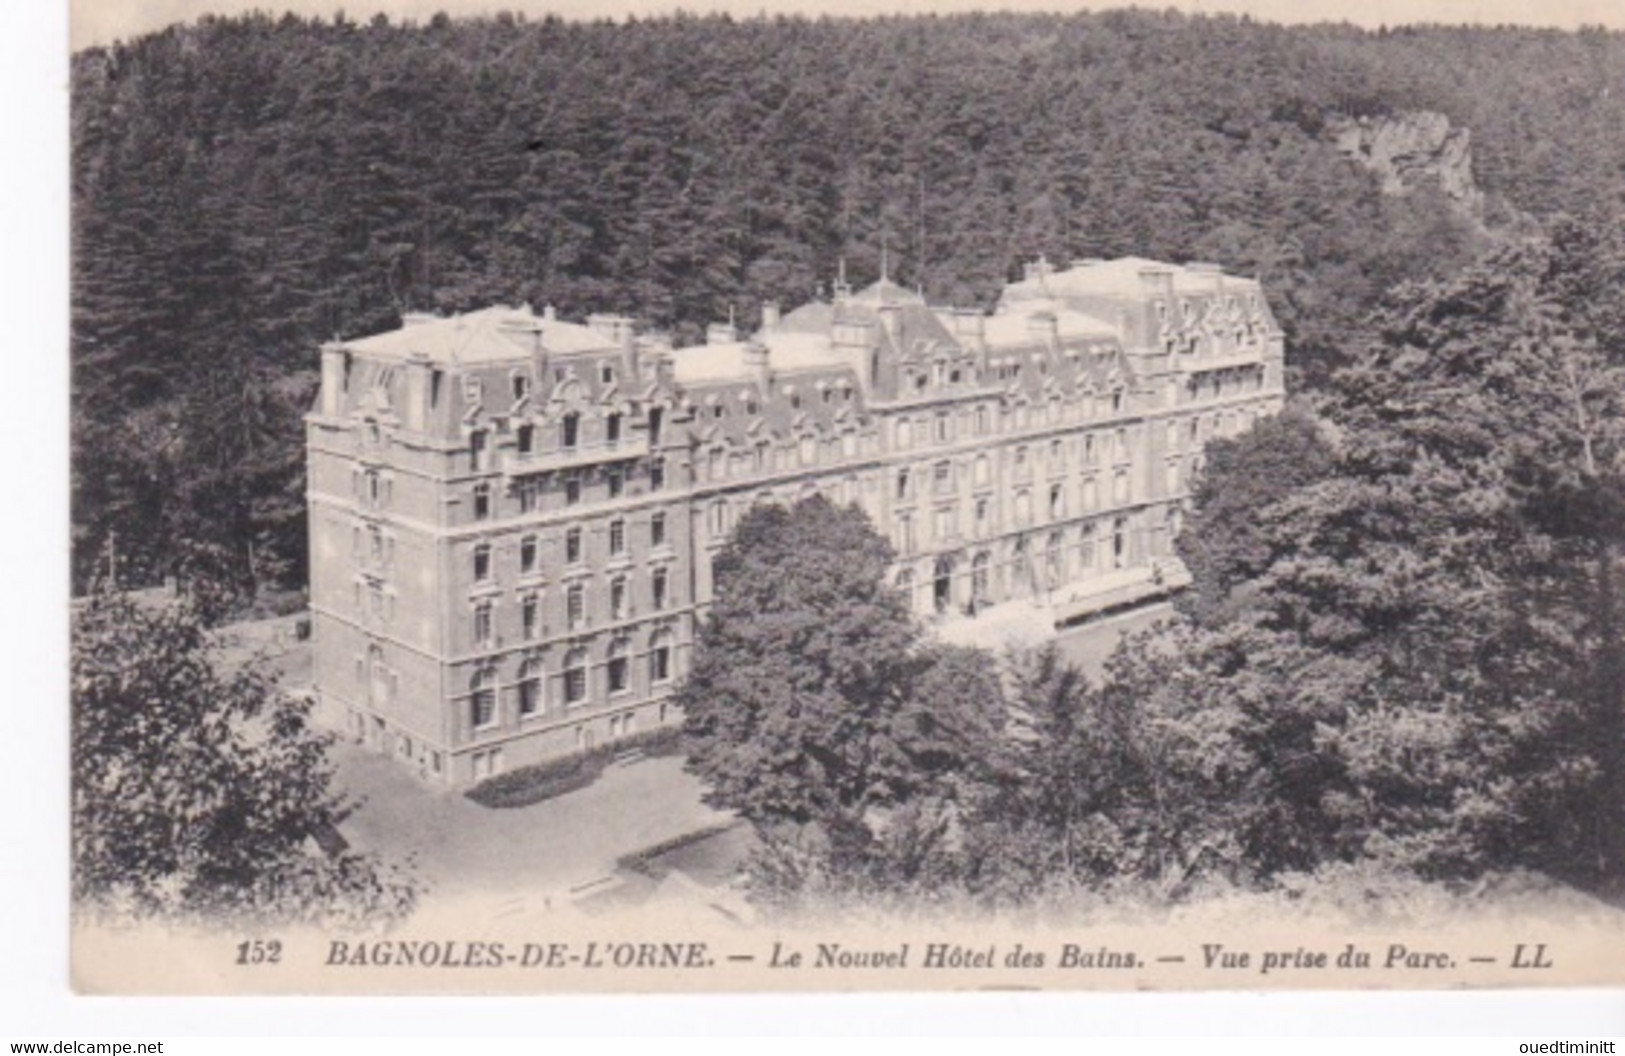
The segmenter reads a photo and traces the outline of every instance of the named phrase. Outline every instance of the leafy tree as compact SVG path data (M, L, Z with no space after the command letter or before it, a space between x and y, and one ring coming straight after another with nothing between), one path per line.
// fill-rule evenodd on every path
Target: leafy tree
M72 645L72 798L73 892L82 909L178 919L261 919L365 924L406 914L416 898L408 875L367 855L333 848L335 827L352 806L333 790L326 738L308 726L309 704L281 695L254 664L230 665L217 653L188 601L156 607L117 593L96 593L75 614Z
M1000 687L991 658L972 650L924 644L902 597L883 580L893 552L856 507L837 508L819 496L789 507L761 506L744 515L715 562L715 599L700 632L693 666L679 691L691 769L709 784L708 801L751 819L770 846L763 872L777 888L798 890L818 875L855 885L909 880L943 855L943 840L992 765L1002 715Z
M1332 472L1333 449L1323 434L1323 426L1304 409L1293 407L1276 416L1259 420L1247 434L1233 439L1215 438L1204 447L1204 466L1194 490L1192 512L1176 541L1177 551L1193 576L1192 589L1180 597L1180 608L1199 622L1212 622L1223 617L1231 590L1263 573L1271 556L1263 536L1272 505Z

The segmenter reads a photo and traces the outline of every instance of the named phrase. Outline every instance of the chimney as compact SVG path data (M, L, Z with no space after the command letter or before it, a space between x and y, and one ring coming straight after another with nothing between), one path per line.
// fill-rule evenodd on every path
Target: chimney
M408 430L414 432L424 432L427 417L429 390L430 362L427 356L420 352L410 354L405 371L406 389L404 423Z
M1049 276L1053 270L1052 266L1045 255L1041 254L1036 260L1023 264L1023 279L1027 281L1036 280L1041 281Z
M765 333L777 329L780 323L780 306L777 301L768 300L762 304L762 323L761 328Z
M1205 262L1191 262L1186 265L1186 269L1193 274L1210 279L1212 284L1213 293L1223 293L1223 273L1221 267L1217 264Z
M626 389L641 381L640 368L640 354L639 343L635 337L629 320L629 325L625 327L621 335L621 340L623 363L623 375L627 380Z
M733 324L729 323L718 322L709 324L706 334L706 345L714 345L732 343L738 340Z
M1162 298L1171 303L1174 295L1174 271L1168 266L1159 264L1142 267L1138 273L1141 280L1143 295L1150 298Z
M349 370L349 353L338 341L321 345L322 383L322 415L332 418L340 416L343 410Z
M759 341L753 340L746 343L743 353L743 361L746 368L753 376L764 399L771 392L771 367L770 352L767 346Z
M1058 340L1058 319L1053 311L1038 311L1030 314L1027 319L1029 334L1052 345Z
M552 322L556 321L556 309L551 303L544 305L542 319L546 322Z

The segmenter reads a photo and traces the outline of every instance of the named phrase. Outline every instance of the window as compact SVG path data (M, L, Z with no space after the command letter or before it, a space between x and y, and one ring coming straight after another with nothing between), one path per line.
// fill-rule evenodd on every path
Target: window
M511 381L513 397L516 403L522 400L528 395L530 386L530 377L522 372L515 372L512 376Z
M852 457L857 454L858 446L857 434L853 431L845 431L841 436L841 453L843 457Z
M1171 495L1179 492L1180 482L1180 461L1176 458L1167 461L1165 471L1165 493Z
M716 500L708 508L707 526L709 534L714 537L720 537L726 533L727 504L722 500Z
M938 414L934 420L935 440L939 443L944 443L950 441L952 434L952 421L946 411Z
M525 640L534 640L540 636L540 605L538 597L534 595L527 595L523 600L521 605L522 623L522 632Z
M974 462L973 469L973 481L976 486L986 485L990 483L990 460L986 454L978 454Z
M522 456L530 456L534 450L534 437L535 431L533 425L525 424L518 427L516 434L516 442L518 454Z
M1083 462L1088 465L1092 465L1096 464L1097 456L1097 450L1093 434L1086 434L1082 439L1082 454Z
M525 481L517 486L517 494L521 514L533 512L538 508L538 489L533 481Z
M986 405L978 405L975 410L974 426L976 435L985 437L990 431L990 423L991 415Z
M1049 519L1058 520L1065 517L1064 487L1059 484L1052 484L1049 491Z
M1096 527L1094 523L1089 523L1082 526L1080 530L1079 555L1080 570L1091 571L1096 567Z
M1045 561L1047 574L1051 585L1058 585L1062 579L1063 569L1063 538L1061 532L1057 531L1049 534L1046 544Z
M560 447L566 450L573 450L578 445L580 417L577 412L569 412L564 415L561 421L560 434Z
M572 564L579 563L582 559L582 530L578 527L571 527L566 531L565 540L565 559L567 563Z
M1029 491L1023 490L1016 495L1015 510L1016 524L1023 526L1029 524L1032 518L1031 497Z
M817 461L817 441L815 437L809 436L802 436L799 442L799 459L802 465L811 465Z
M1099 504L1098 495L1098 486L1095 478L1091 476L1084 479L1082 483L1082 509L1086 511L1097 509Z
M610 444L618 443L621 438L622 417L619 412L607 414L605 425L605 434L606 442Z
M496 699L495 676L491 671L485 670L476 674L471 681L470 718L472 726L477 729L492 726L496 720Z
M610 467L606 473L608 489L608 496L612 499L620 497L623 493L624 487L624 471L619 467Z
M1023 446L1015 449L1013 458L1015 471L1015 475L1019 478L1028 477L1030 468L1027 448Z
M978 497L975 502L974 509L975 529L979 535L985 534L990 527L990 500L985 497Z
M650 655L650 681L656 684L667 682L672 678L672 652L670 635L661 631L651 642Z
M650 527L651 547L658 547L664 545L666 541L666 517L664 513L656 513L651 516Z
M572 474L565 478L565 506L572 506L578 504L581 498L581 481L578 475Z
M488 433L483 430L476 430L470 434L470 468L475 471L480 471L485 469L487 465L488 443Z
M601 384L608 385L614 384L616 377L616 373L612 364L605 363L601 365L600 372Z
M475 607L473 619L473 635L475 644L482 647L491 645L493 637L493 611L490 602L482 602Z
M650 409L648 420L649 442L652 448L658 446L661 439L663 412L661 408Z
M651 588L652 608L656 611L664 610L667 606L668 592L668 571L664 568L658 568L653 571L651 581Z
M574 631L582 629L586 624L585 589L583 585L578 583L570 586L566 593L566 620L569 630Z
M896 481L896 498L902 500L910 497L910 471L906 466L898 470Z
M656 492L662 489L664 484L664 459L652 459L649 466L650 488L651 492Z
M936 540L940 542L950 540L954 534L954 511L950 506L934 510L934 532Z
M1114 435L1114 457L1116 461L1127 461L1129 457L1127 430L1118 428Z
M1127 503L1130 499L1130 479L1126 470L1119 470L1114 473L1113 484L1113 503L1120 505Z
M520 555L520 570L522 574L532 573L536 570L538 554L538 544L536 536L528 535L521 538L519 551Z
M579 705L587 699L587 677L585 652L577 648L566 655L563 674L564 692L564 702L567 707Z
M536 715L543 710L543 682L541 669L537 661L528 660L520 668L518 688L518 710L521 717Z
M491 575L491 545L482 543L475 547L473 553L473 577L476 582L483 582L489 580Z
M609 552L612 557L625 553L625 522L621 518L610 521L609 530Z
M485 483L476 484L473 490L473 515L475 520L487 520L491 515L491 492L490 485Z
M623 576L617 576L610 581L610 617L615 620L625 620L629 615L630 609L628 601L627 579Z
M912 424L909 418L904 417L897 420L895 428L895 448L900 449L905 449L909 447L912 439Z
M933 489L936 494L942 494L951 493L953 489L953 470L952 463L948 461L940 461L933 466Z
M1059 438L1051 440L1049 447L1049 463L1052 469L1064 468L1065 460L1063 443Z
M625 640L618 640L610 645L607 667L608 689L611 694L624 693L630 689L630 670L627 645Z
M897 538L897 548L900 553L909 553L913 552L915 545L914 526L912 513L898 513L896 520Z

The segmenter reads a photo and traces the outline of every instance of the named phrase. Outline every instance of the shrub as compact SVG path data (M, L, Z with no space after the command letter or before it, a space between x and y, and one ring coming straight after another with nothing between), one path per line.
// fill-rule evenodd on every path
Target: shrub
M651 757L670 755L680 751L680 727L670 726L648 730L569 755L513 770L482 781L468 790L466 796L480 805L496 809L525 807L587 787L596 781L611 760L627 752L640 751Z

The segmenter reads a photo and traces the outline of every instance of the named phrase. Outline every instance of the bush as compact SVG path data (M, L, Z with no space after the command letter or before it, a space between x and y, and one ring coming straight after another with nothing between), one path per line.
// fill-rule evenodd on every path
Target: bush
M576 753L514 770L483 781L468 790L466 796L480 805L496 809L525 807L587 787L596 781L611 760L627 752L640 751L651 757L671 755L680 751L680 727L668 726L641 732Z
M622 857L616 863L618 869L637 873L655 879L662 879L670 869L659 863L660 859L686 847L714 838L733 829L737 822L730 821L709 826L665 840Z

